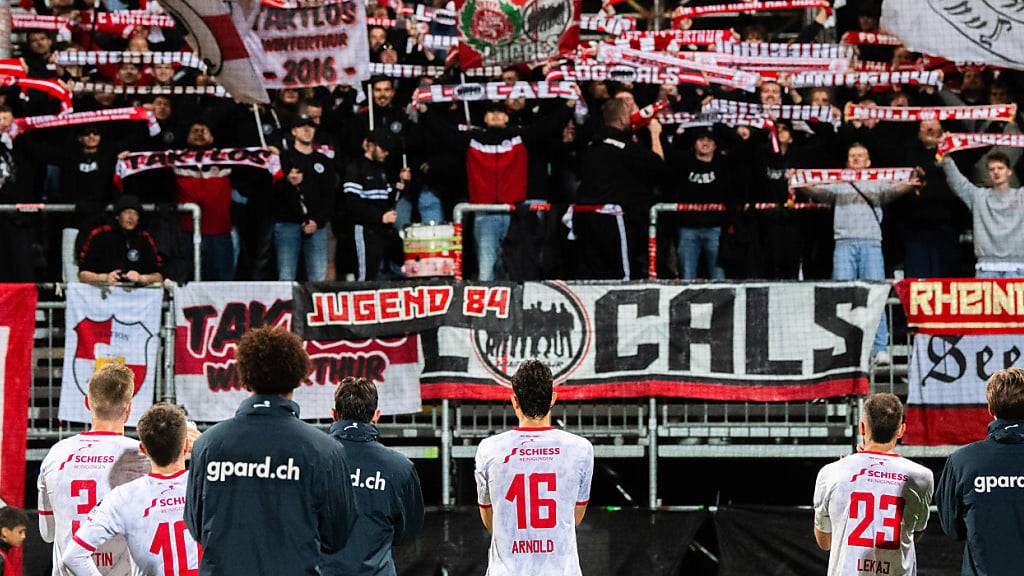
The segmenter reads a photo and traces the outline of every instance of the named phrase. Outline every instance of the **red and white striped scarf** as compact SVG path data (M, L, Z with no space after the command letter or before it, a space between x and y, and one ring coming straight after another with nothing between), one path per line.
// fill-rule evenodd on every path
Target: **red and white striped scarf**
M850 59L853 55L853 48L836 44L806 43L783 44L781 43L721 42L715 44L715 52L747 57L802 58L831 59Z
M416 103L489 100L494 101L523 97L529 99L554 99L558 98L569 99L577 98L576 92L572 88L573 82L518 82L511 85L505 82L489 82L487 83L469 83L453 85L433 85L427 88L420 88L415 91L413 98Z
M678 52L677 57L689 61L695 61L725 67L733 67L751 72L793 73L811 70L841 72L849 68L849 60L839 58L822 58L787 56L780 57L768 56L753 56L714 52Z
M830 106L788 105L764 106L757 104L728 100L715 99L702 106L702 113L725 114L744 116L762 116L766 115L776 119L798 120L822 122L829 122L836 126L841 123L841 119Z
M71 84L72 91L76 93L108 93L124 95L144 95L148 96L165 95L205 95L226 98L232 97L222 86L217 85L197 86L181 86L177 85L167 86L154 85L144 86L113 85L106 83L82 82L76 82Z
M58 51L53 54L52 62L57 65L99 65L128 63L149 65L154 64L176 64L187 67L205 70L205 65L195 52L144 52L122 51Z
M448 71L442 66L399 64L387 64L370 62L369 67L370 75L398 78L416 78L424 76L440 76ZM466 75L470 77L499 77L502 71L501 67L492 66L488 67L476 68L465 71Z
M166 168L200 167L211 165L223 165L244 166L266 170L275 181L283 177L279 156L265 148L252 147L244 148L134 152L118 160L115 169L115 184L120 188L124 179L148 170Z
M849 86L857 84L867 84L875 88L886 88L891 90L894 85L928 85L941 88L943 84L943 75L941 71L905 70L901 71L876 72L864 71L851 71L839 73L823 72L802 72L791 77L791 87L796 88L812 87Z
M428 49L445 49L458 46L459 42L458 36L447 36L432 34L426 34L421 37L422 45Z
M796 10L812 8L827 8L831 13L831 6L828 0L772 0L761 2L744 2L728 4L683 7L675 12L673 23L676 28L680 20L712 15L790 10Z
M841 44L857 44L876 45L899 46L903 44L902 40L892 34L849 31L844 33L841 39Z
M576 82L609 80L619 82L631 82L639 84L675 84L700 85L705 86L709 84L702 74L683 70L679 68L672 68L648 66L611 65L601 64L577 64L573 66L564 66L550 72L547 77L546 81L567 81Z
M600 45L598 53L598 60L607 63L626 63L633 62L664 67L676 68L682 67L704 73L705 77L709 82L751 92L755 91L759 76L754 73L692 60L684 60L668 54L647 52L628 48L622 48L605 45Z
M30 130L63 127L101 122L120 121L146 121L151 135L159 134L161 128L152 113L141 106L73 113L58 115L48 115L16 118L7 133L12 137Z
M21 78L25 77L27 73L22 60L19 58L14 58L10 59L0 59L0 75Z
M61 16L51 15L42 15L31 13L16 12L11 14L12 29L29 29L58 31L64 29L70 29L70 24L67 18Z
M789 179L789 187L799 187L851 182L876 181L911 182L915 168L883 168L849 169L797 169Z
M631 17L623 16L610 16L603 14L583 14L580 19L580 29L616 35L636 29L636 19Z
M844 116L847 121L872 119L895 122L917 122L929 120L984 120L1008 122L1013 122L1017 109L1016 104L1006 104L967 106L902 107L885 107L848 103L844 111Z
M174 28L174 20L170 16L157 14L142 10L128 10L126 11L104 12L95 12L97 29L104 31L113 31L127 26L142 27ZM92 26L92 11L82 11L80 27L87 28Z
M17 85L23 88L42 92L60 101L62 113L72 110L72 94L61 84L55 80L50 80L10 76L0 76L0 86L8 87Z
M667 46L671 43L680 46L690 45L701 46L709 46L713 45L724 46L733 45L735 36L733 30L664 30L660 31L629 31L618 36L615 40L636 41L650 41L654 46ZM661 51L667 48L659 47L655 50Z
M993 146L1024 147L1024 134L975 133L951 133L945 135L937 147L936 158L940 160L947 154L973 148Z

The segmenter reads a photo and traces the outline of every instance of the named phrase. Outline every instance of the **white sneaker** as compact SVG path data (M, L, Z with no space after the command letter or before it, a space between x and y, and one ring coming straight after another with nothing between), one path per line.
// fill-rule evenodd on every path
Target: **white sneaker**
M885 351L882 351L877 353L874 357L874 364L877 366L887 366L891 364L891 357L889 353Z

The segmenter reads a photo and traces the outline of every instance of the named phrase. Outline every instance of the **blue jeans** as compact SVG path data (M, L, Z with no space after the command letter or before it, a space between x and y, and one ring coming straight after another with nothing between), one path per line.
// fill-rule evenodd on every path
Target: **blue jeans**
M217 235L203 235L201 245L201 272L203 281L233 281L235 270L234 248L231 233Z
M326 279L327 267L327 235L326 228L319 228L311 235L302 234L300 223L274 223L274 242L277 259L278 280L287 281L294 281L296 277L300 251L304 254L307 280L320 283Z
M501 245L507 233L510 223L510 215L506 214L480 213L475 216L474 225L474 237L478 262L478 278L481 282L494 280L496 267L500 258Z
M423 224L441 224L445 222L441 200L432 190L423 185L417 199L417 207L420 218L419 222ZM408 197L402 196L396 204L397 219L394 225L397 230L401 230L412 223L413 207L412 202Z
M717 264L721 227L697 228L681 227L678 231L678 238L677 249L681 274L683 279L696 279L698 274L699 262L703 258L712 280L719 280L725 278L724 270Z
M838 240L835 246L833 258L833 280L884 280L885 276L883 255L880 243L867 241L850 241ZM889 335L886 314L883 310L879 325L874 338L873 353L878 353L887 349Z

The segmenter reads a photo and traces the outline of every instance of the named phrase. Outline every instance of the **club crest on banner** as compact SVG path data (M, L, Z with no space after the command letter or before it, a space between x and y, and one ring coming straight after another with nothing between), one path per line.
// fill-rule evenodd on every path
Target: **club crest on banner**
M73 377L75 385L84 396L87 392L88 381L97 370L110 363L119 363L127 366L134 374L134 394L137 394L145 379L148 371L149 347L155 345L153 341L154 334L140 321L127 323L121 320L116 315L103 320L84 319L74 326L78 339L73 366Z
M559 283L528 283L524 285L521 302L510 311L509 320L498 327L471 330L472 349L484 367L503 385L510 386L512 377L524 361L531 359L541 360L551 369L556 385L568 379L581 364L590 346L593 332L590 319L582 303L575 294Z

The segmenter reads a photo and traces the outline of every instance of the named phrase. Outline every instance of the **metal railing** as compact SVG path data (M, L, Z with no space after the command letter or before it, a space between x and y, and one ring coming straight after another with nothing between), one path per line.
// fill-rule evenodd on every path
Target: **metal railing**
M453 209L453 230L456 244L460 247L455 251L455 279L463 280L463 222L466 214L479 213L513 213L517 208L517 204L489 204L459 203ZM534 212L542 212L551 210L551 205L546 203L527 203L528 209Z
M193 250L194 280L201 280L201 208L195 203L176 204L177 211L190 213L192 218L193 230L192 234ZM0 213L20 213L24 214L35 213L75 213L76 204L19 203L21 204L0 204ZM142 204L143 212L151 212L158 209L157 204ZM113 212L113 206L109 205L104 209L109 212Z
M721 402L698 399L650 398L594 400L556 403L551 420L568 431L587 437L594 445L597 458L647 458L648 476L648 506L658 506L658 460L664 458L829 458L852 452L855 445L862 397L839 397L804 401L770 402ZM385 442L413 459L441 460L441 500L444 505L452 504L452 481L457 466L471 462L481 439L516 426L517 420L510 403L444 400L424 405L420 413L383 417L378 425ZM59 297L63 285L46 285L59 298L40 301L37 311L28 430L30 460L41 460L52 442L84 430L86 425L60 422L58 411L64 352L65 304ZM164 326L160 333L155 393L157 399L175 399L174 370L174 293L166 291ZM870 391L906 392L906 359L909 346L892 344L895 332L891 330L889 347L896 362L888 367L871 366ZM947 455L951 447L908 447L906 455L937 457ZM892 297L887 304L891 324L895 328L899 301ZM316 421L321 428L329 425L328 421Z

